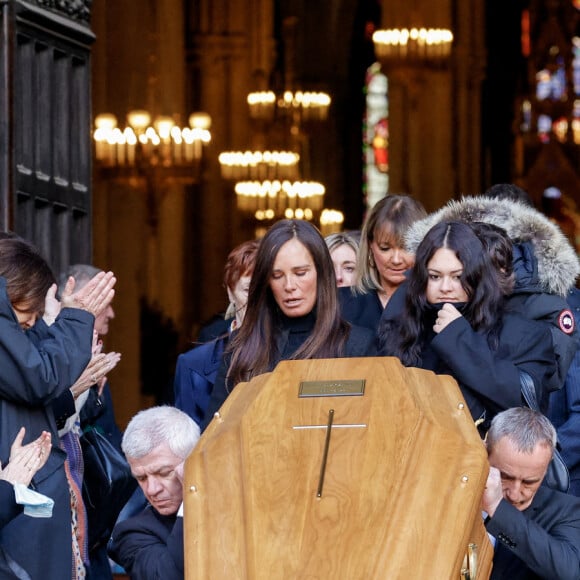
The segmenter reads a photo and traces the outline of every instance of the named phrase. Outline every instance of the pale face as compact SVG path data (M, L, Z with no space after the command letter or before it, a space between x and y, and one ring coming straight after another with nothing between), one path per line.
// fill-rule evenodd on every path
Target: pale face
M426 294L427 301L432 304L444 302L453 303L468 301L468 296L461 283L460 277L463 272L463 266L457 257L454 251L446 248L440 248L433 255L427 266L429 277L427 285Z
M516 447L508 437L503 437L496 444L489 455L489 463L500 471L504 499L521 511L529 507L545 475L552 456L550 448L545 445L537 445L533 453L523 453L518 451Z
M115 318L115 314L113 309L110 304L101 314L95 318L95 322L94 327L95 331L100 335L98 336L103 336L107 334L109 330L109 321Z
M347 244L342 244L331 251L331 256L334 266L335 274L338 287L347 286L351 286L355 283L356 273L356 254L353 248Z
M171 515L177 512L182 502L182 481L177 477L176 469L184 460L174 454L165 442L150 453L139 459L127 457L132 473L142 489L146 498L155 509L162 515Z
M26 330L33 327L39 317L39 313L30 309L29 305L26 303L15 303L12 307L16 317L22 329Z
M229 299L235 306L235 315L238 326L243 322L247 306L248 296L251 279L251 276L241 276L233 288L228 288L227 290Z
M370 249L382 288L390 296L405 279L405 274L414 264L414 255L407 252L396 243L392 236L383 234L376 236L374 240L370 243Z
M272 273L270 277L270 286L275 300L282 312L289 317L300 317L309 314L315 306L317 298L317 273L312 256L305 246L294 238L282 245L274 261Z

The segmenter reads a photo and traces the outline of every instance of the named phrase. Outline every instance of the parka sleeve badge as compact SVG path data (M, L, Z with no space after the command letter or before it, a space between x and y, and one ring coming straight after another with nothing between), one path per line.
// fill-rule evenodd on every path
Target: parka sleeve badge
M575 329L575 320L571 310L565 308L558 316L558 324L561 331L567 334L572 334Z

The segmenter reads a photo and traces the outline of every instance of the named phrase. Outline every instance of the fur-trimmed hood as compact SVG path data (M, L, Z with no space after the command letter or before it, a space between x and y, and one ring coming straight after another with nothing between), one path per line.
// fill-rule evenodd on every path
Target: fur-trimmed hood
M528 242L533 248L537 263L538 282L543 291L564 296L574 286L576 277L580 274L580 261L575 251L559 227L540 212L521 203L479 196L477 197L464 197L458 201L453 200L439 210L412 225L406 234L405 243L407 250L412 253L416 253L417 247L430 228L441 221L486 222L503 228L515 244Z

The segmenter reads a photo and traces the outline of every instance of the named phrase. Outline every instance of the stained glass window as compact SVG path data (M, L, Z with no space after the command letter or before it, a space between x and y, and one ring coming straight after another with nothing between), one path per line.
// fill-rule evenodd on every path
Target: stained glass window
M367 207L371 207L380 199L388 193L389 183L389 120L388 97L388 79L381 71L380 64L374 63L368 70L365 84L366 98L365 117L363 121L363 157L365 194Z

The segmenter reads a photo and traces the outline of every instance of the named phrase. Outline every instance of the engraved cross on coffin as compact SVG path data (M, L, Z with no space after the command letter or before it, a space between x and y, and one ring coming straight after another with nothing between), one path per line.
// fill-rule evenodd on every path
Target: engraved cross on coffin
M488 470L486 453L457 385L451 378L416 369L405 368L395 359L380 357L325 360L283 361L274 371L237 386L208 427L185 465L184 484L186 580L233 578L240 580L312 579L459 578L468 543L478 543L478 578L488 577L492 551L481 520L480 501ZM362 381L357 393L348 390Z
M364 394L365 380L358 381L305 381L300 384L299 397L318 397L341 396L355 396ZM294 425L293 429L297 430L308 429L326 429L326 433L321 463L319 480L316 495L319 499L322 495L331 438L332 428L365 428L367 424L334 424L334 409L330 409L328 413L328 421L326 425Z

